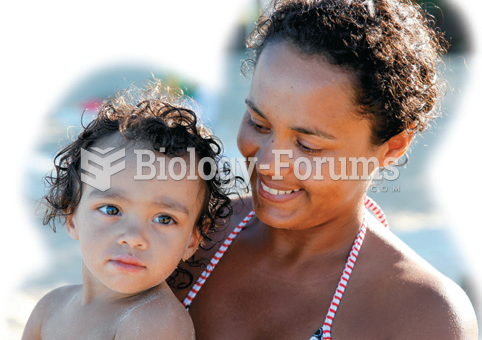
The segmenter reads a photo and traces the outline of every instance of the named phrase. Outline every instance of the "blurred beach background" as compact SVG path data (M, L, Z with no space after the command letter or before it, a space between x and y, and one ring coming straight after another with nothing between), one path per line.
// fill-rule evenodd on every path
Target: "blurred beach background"
M38 300L48 291L63 285L81 283L80 254L76 241L70 239L62 226L55 234L48 226L43 226L41 212L37 211L37 203L44 191L42 178L52 167L52 160L56 151L79 133L81 115L85 110L84 121L88 121L104 98L134 82L156 77L173 86L179 86L201 106L201 116L223 142L227 157L240 157L235 141L238 125L245 108L244 101L249 89L249 80L241 76L240 65L245 56L244 40L258 14L261 2L252 0L163 1L113 2L95 3L89 0L75 5L57 1L8 3L1 23L5 52L1 58L2 94L1 172L3 197L1 206L3 219L1 257L3 263L0 284L0 340L19 339L28 316ZM459 284L468 294L481 318L482 271L478 258L482 224L479 217L482 189L482 180L478 172L481 165L478 143L482 122L479 104L482 31L478 18L482 13L477 1L441 0L425 4L453 44L445 60L445 74L452 88L444 102L443 115L431 129L417 138L409 154L410 160L396 181L386 181L367 193L378 202L387 214L391 230L436 268Z

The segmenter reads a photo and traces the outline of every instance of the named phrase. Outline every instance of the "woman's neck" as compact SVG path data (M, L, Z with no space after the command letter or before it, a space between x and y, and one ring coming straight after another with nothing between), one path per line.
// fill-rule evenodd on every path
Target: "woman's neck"
M307 224L291 229L270 227L259 220L260 226L261 240L264 244L264 249L272 254L275 258L280 259L282 263L298 263L312 260L313 258L328 257L326 258L339 257L346 258L353 244L364 217L364 207L362 203L359 208L350 210L351 214L339 214L318 224Z

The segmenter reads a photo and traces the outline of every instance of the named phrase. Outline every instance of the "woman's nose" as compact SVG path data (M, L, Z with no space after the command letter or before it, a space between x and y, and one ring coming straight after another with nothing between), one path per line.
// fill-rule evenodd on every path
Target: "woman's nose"
M292 172L293 164L293 149L288 149L286 145L276 142L275 138L271 138L261 146L258 153L257 169L259 173L270 177L274 180L281 180Z

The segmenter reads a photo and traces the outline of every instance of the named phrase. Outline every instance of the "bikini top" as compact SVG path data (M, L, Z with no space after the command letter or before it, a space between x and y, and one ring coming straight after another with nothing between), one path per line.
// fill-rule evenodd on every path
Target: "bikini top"
M331 340L331 327L335 317L338 307L340 303L354 267L366 233L367 224L364 216L363 221L352 247L331 303L323 325L313 335L309 340ZM219 261L235 238L248 222L255 214L253 209L231 233L218 250L196 282L186 297L183 302L184 308L188 309L193 300ZM366 209L372 211L382 224L386 227L388 226L385 216L381 208L370 198L367 195L364 202Z

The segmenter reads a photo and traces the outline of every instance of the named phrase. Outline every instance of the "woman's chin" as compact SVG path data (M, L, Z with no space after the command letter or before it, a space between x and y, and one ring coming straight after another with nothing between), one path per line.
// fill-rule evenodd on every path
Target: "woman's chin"
M289 208L285 205L277 204L272 204L272 202L266 200L253 193L253 203L254 209L259 220L265 224L278 229L296 229L299 223L302 218L300 209Z

